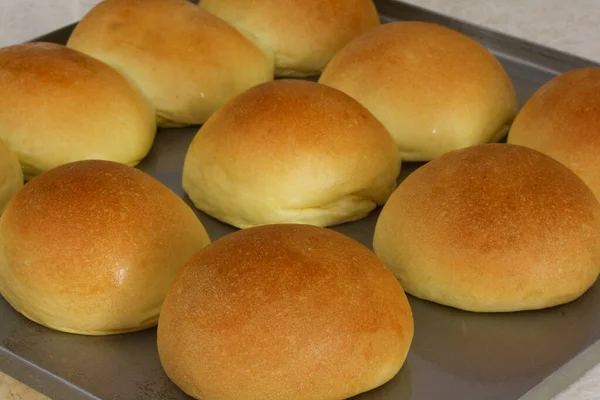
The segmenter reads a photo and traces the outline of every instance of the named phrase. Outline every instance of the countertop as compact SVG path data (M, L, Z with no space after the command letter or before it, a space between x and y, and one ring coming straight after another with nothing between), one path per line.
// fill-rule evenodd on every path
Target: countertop
M488 1L474 0L404 0L407 2L520 38L595 61L600 62L600 0L492 0ZM78 20L99 0L0 0L0 47L25 41ZM555 398L555 400L600 400L600 365L597 365ZM0 400L40 400L48 399L0 372Z

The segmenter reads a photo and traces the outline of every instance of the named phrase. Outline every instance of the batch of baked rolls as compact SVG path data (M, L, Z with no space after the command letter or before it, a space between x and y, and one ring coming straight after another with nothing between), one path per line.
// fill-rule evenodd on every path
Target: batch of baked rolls
M600 271L600 90L600 69L573 70L548 82L519 110L513 84L500 63L485 47L461 33L434 24L414 21L382 24L371 0L204 0L198 5L182 0L104 0L83 17L66 44L32 43L0 48L0 248L0 293L13 308L29 319L52 329L83 335L119 334L158 326L157 349L166 375L189 396L204 400L345 399L385 384L401 370L413 340L414 322L407 294L439 304L473 312L512 312L552 307L576 300L594 284ZM156 179L134 167L151 151L157 129L201 125L182 161L181 185L197 209L239 230L213 242L191 206ZM327 227L362 219L381 206L371 249ZM402 162L425 162L398 185Z

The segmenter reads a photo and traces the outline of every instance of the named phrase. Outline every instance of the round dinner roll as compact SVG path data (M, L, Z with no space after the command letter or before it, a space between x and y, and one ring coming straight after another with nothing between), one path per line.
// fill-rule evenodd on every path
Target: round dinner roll
M105 64L86 55L61 45L48 43L30 43L0 48L0 133L0 137L18 157L27 180L47 170L69 162L92 159L104 159L133 166L139 163L150 151L156 132L156 122L153 108L137 89L117 72Z
M462 33L435 24L423 22L395 22L385 24L362 35L351 42L333 58L324 71L319 82L338 89L352 96L373 113L394 137L405 161L429 161L449 151L499 140L505 136L517 112L517 98L512 82L500 63L487 49Z
M206 400L342 400L383 385L396 375L403 365L413 338L414 324L411 309L403 290L393 275L374 254L361 244L339 233L315 226L291 224L262 226L235 232L220 239L202 250L186 264L167 295L158 325L158 350L161 362L169 378L191 397Z
M200 6L221 18L255 41L267 55L274 59L276 76L303 76L318 75L336 53L355 37L379 25L380 21L377 10L372 0L252 0L200 0Z
M181 198L150 176L134 168L112 162L95 160L75 162L55 168L33 179L17 193L0 218L0 293L19 312L33 321L56 330L79 334L102 335L136 331L156 325L160 309L168 289L179 271L194 254L210 242L201 223Z
M23 185L23 174L18 159L0 138L0 214L1 214L9 201Z
M211 114L234 96L253 86L273 79L273 62L256 46L231 26L194 4L185 0L105 0L96 5L80 22L69 39L67 45L98 58L112 66L138 85L155 106L159 125L165 127L183 126L204 123Z
M553 79L544 85L530 98L516 118L508 136L508 142L533 148L558 160L578 175L600 200L600 68L585 68L568 72Z
M407 292L417 297L464 310L480 312L505 312L546 308L569 302L578 298L595 282L600 271L600 205L588 187L573 173L558 162L536 151L520 146L501 144L486 144L452 152L434 160L417 170L401 183L384 207L377 222L373 243L375 252L396 275Z
M258 86L235 98L211 117L194 138L185 157L183 172L183 187L197 208L222 221L239 228L276 223L303 223L321 226L329 226L363 218L379 205L383 204L395 188L401 162L392 138L382 125L362 106L346 95L336 90L313 82L298 80L279 80Z

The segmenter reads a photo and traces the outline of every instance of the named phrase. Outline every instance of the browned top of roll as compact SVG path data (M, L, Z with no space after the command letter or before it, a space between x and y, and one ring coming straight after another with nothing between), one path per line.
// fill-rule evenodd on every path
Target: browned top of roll
M572 240L568 232L579 228L584 223L593 228L597 222L599 205L589 190L577 177L561 165L540 153L522 147L499 144L479 146L445 155L418 170L417 174L408 178L406 186L400 192L412 194L429 201L420 202L413 200L411 205L404 204L406 214L424 217L420 230L437 232L430 236L430 245L440 244L446 246L456 245L457 249L467 247L478 253L504 252L507 246L515 249L526 248L528 244L544 247L553 243L555 239ZM442 237L441 242L434 242L438 235ZM509 266L505 270L497 272L508 273Z
M182 389L196 398L305 399L346 398L379 385L395 375L405 358L412 339L413 325L410 307L400 285L374 254L354 240L333 231L312 226L294 224L261 226L240 231L222 238L203 250L188 263L170 290L159 321L158 342L161 359L167 373Z
M118 250L117 242L128 248L130 236L134 234L139 239L152 240L156 229L155 222L176 224L180 221L168 221L173 207L191 219L196 219L194 214L177 195L150 176L137 169L112 162L91 160L68 164L51 170L27 184L16 196L3 222L14 234L25 233L32 243L43 243L48 250L47 256L65 258L69 249L63 246L65 242L74 242L83 235L93 235L98 246L102 241L113 244L112 251ZM73 256L81 256L75 248ZM75 273L83 273L86 269L80 269ZM130 252L137 251L131 247ZM51 250L55 243L57 247Z

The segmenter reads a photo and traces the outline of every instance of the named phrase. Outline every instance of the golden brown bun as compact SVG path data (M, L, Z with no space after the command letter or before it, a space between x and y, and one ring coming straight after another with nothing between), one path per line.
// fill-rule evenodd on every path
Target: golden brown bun
M156 130L154 110L138 90L117 72L105 64L86 55L60 45L47 43L34 43L10 46L0 50L0 133L0 137L19 158L26 180L31 178L51 168L74 161L93 159L103 159L135 166L146 156L152 145Z
M198 399L261 400L330 400L344 399L380 386L394 377L404 363L413 337L413 318L407 298L397 281L376 256L358 242L333 231L312 226L291 224L263 226L236 232L221 239L199 252L184 268L169 291L160 318L158 330L158 348L161 362L168 376L186 393Z
M498 141L508 132L508 128L517 111L517 100L514 88L508 76L497 59L482 46L463 34L438 25L422 22L397 22L383 25L355 39L334 57L323 73L319 82L338 89L355 98L375 115L395 138L404 161L428 161L449 151L488 142Z
M318 75L336 53L355 37L381 24L377 12L372 0L293 0L289 1L273 0L201 0L200 6L228 22L257 43L275 62L276 76L301 76Z
M392 138L382 125L362 106L341 92L313 82L296 80L280 80L258 86L237 97L222 108L201 128L192 142L185 159L183 173L183 187L198 209L220 220L240 228L273 223L304 223L322 226L328 226L362 218L385 202L395 187L400 168L400 159Z
M135 331L154 326L168 288L181 268L196 252L210 242L202 225L193 212L180 198L153 178L136 169L117 163L102 161L81 161L55 168L32 180L17 193L0 219L0 292L15 309L33 321L57 330L74 333L98 335Z
M211 114L237 94L255 85L273 79L273 63L251 42L229 25L197 6L185 0L105 0L97 5L83 18L70 37L68 46L92 55L114 67L137 84L155 106L160 126L180 126L204 123Z
M23 185L23 174L18 159L0 138L0 214L1 214L9 201Z
M533 148L558 160L578 175L600 199L600 122L600 68L588 68L568 72L551 80L543 86L530 98L516 118L508 137L508 142Z
M375 230L374 251L397 276L406 291L420 298L469 311L498 312L545 308L571 301L579 297L595 282L600 271L600 205L586 185L574 174L558 162L536 151L524 147L504 144L487 144L449 153L420 168L401 183L382 210Z

